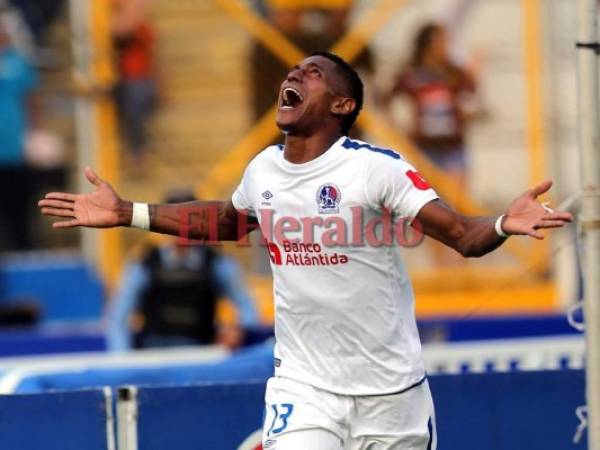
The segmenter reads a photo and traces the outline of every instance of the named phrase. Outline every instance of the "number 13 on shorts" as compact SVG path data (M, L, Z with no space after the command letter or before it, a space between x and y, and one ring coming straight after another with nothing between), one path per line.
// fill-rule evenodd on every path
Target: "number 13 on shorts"
M288 425L288 421L294 410L294 405L289 403L284 403L280 404L272 404L266 406L265 414L264 427L268 427L266 434L267 437L284 431Z

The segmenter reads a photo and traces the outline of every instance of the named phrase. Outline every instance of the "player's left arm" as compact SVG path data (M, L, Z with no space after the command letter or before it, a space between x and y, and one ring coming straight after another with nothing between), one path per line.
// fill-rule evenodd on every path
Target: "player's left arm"
M422 207L416 217L425 234L454 249L465 257L477 257L482 256L498 248L506 239L498 234L495 229L495 224L499 216L483 217L475 217L462 215L455 211L440 200L434 200ZM569 212L554 211L544 207L536 198L548 191L552 185L552 181L547 180L513 200L504 214L501 224L502 230L508 235L526 235L539 240L545 238L540 230L561 227L573 220L572 216Z

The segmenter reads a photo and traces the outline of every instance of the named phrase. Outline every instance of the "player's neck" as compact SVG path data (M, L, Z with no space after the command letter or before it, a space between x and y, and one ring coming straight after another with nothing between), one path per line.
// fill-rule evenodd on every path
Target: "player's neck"
M308 162L317 158L327 151L341 136L337 131L335 134L331 133L320 133L310 136L286 135L284 151L284 158L289 162L296 164L300 164Z

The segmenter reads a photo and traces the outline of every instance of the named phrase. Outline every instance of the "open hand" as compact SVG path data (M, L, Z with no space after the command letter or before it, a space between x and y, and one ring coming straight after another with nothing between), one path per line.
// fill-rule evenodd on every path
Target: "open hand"
M44 199L39 201L38 205L41 209L42 214L65 219L53 223L53 228L68 228L80 226L99 228L107 228L122 225L127 225L127 203L121 199L110 184L99 178L90 168L85 168L85 175L89 182L95 186L95 190L88 194L75 194L59 192L54 192L46 194Z
M514 200L507 211L502 226L503 230L510 235L527 235L536 239L544 239L543 234L538 230L550 228L558 228L573 220L572 215L567 212L553 211L541 204L536 198L549 190L552 185L552 181L548 180L526 192Z

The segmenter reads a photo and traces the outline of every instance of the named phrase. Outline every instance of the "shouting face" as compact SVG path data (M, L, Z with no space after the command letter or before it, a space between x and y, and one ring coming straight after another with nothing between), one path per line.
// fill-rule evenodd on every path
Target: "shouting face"
M292 135L301 135L310 134L321 128L331 125L340 124L344 115L350 114L356 105L355 100L349 97L348 88L339 73L335 62L323 56L316 55L307 58L290 70L280 89L276 122L279 128L286 133Z

